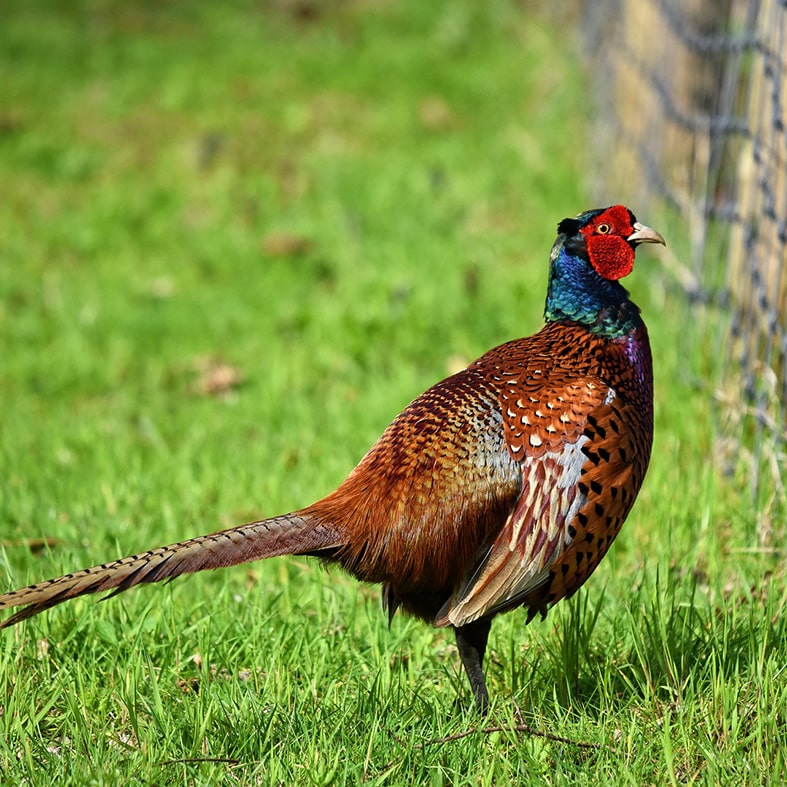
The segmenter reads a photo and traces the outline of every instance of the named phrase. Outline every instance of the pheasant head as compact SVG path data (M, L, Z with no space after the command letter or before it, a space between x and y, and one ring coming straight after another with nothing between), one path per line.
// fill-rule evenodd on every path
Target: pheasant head
M626 334L639 324L639 310L628 299L628 293L618 281L632 272L637 245L644 243L666 243L657 231L639 223L629 209L621 205L583 212L575 218L564 219L558 226L558 236L552 250L545 318L549 322L568 321L582 324L594 333L615 337Z

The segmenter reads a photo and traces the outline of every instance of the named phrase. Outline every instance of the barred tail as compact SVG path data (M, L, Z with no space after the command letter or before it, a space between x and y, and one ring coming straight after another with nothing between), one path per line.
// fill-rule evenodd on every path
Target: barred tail
M335 529L308 512L302 511L252 523L176 543L32 585L0 595L0 609L23 606L21 610L0 623L0 628L6 628L68 600L83 595L114 589L113 596L138 584L156 582L199 571L230 566L285 554L329 554L342 544Z

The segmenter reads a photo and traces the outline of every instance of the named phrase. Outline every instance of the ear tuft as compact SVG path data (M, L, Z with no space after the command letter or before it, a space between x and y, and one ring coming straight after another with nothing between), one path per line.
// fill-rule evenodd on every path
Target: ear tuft
M563 234L569 236L569 237L575 235L579 232L581 225L580 221L574 218L564 218L558 225L557 230L558 234Z

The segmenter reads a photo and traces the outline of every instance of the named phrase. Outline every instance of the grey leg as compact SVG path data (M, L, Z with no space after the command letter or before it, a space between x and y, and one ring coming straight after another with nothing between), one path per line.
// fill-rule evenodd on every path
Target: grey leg
M479 620L464 626L455 628L456 640L460 656L471 686L479 713L485 714L488 708L489 700L483 669L483 661L489 633L491 628L491 620Z

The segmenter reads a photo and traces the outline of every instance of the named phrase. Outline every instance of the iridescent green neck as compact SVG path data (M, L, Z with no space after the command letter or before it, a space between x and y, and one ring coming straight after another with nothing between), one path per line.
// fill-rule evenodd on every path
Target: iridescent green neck
M565 238L560 238L553 249L545 311L546 322L569 321L583 325L592 333L612 338L617 338L630 334L643 324L638 307L629 300L629 293L619 282L605 279L596 272L579 248L572 249L572 254L568 249L576 244L567 244Z

